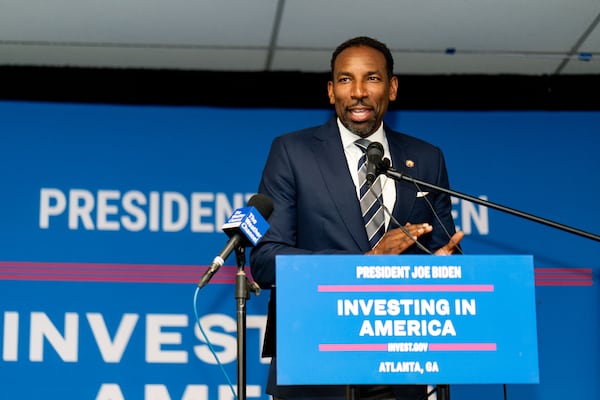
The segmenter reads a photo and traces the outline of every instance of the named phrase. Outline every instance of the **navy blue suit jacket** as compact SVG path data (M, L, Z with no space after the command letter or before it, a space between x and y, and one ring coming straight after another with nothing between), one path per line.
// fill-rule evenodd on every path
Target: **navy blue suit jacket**
M274 210L269 220L270 228L251 254L251 269L254 279L265 289L275 284L275 254L363 254L370 249L355 188L346 160L335 116L324 125L295 132L276 138L273 142L262 176L259 192L267 195L273 200ZM433 252L447 243L449 238L426 202L426 198L430 201L448 232L453 235L455 229L451 214L451 201L448 195L425 188L417 189L411 182L396 182L396 202L391 214L402 224L429 222L433 227L433 232L418 240ZM421 140L384 127L394 169L420 180L444 187L449 187L448 178L444 158L440 149ZM422 252L414 245L406 253L417 253ZM418 191L430 193L425 197L417 197ZM407 161L412 161L412 167L407 167Z

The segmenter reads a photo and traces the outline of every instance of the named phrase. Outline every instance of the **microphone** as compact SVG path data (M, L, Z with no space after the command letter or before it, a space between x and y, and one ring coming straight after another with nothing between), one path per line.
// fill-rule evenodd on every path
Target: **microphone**
M372 185L378 175L378 170L383 158L384 150L382 144L378 142L371 142L368 146L366 150L367 165L367 169L366 180L369 187Z
M268 196L261 194L255 194L249 200L246 207L236 209L222 227L222 229L230 238L223 250L214 259L211 264L198 283L198 287L201 288L207 284L224 263L228 256L236 249L242 247L251 247L256 245L269 228L267 221L273 210L273 202Z

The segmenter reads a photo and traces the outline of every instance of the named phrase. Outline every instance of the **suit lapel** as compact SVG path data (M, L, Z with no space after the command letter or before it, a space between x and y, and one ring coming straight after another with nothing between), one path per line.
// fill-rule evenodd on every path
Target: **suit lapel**
M313 150L315 154L315 158L323 177L328 192L339 214L343 224L361 252L366 252L370 249L354 184L348 170L347 163L337 125L335 117L315 133Z
M402 136L391 131L388 127L385 127L386 132L390 132L390 134L386 134L391 155L393 168L401 173L411 176L418 176L417 171L418 165L415 164L412 168L407 167L407 162L414 161L403 145ZM416 192L414 187L408 182L404 181L396 182L396 202L394 206L393 213L394 217L402 224L409 222L416 223L420 221L407 221L414 206L416 198Z

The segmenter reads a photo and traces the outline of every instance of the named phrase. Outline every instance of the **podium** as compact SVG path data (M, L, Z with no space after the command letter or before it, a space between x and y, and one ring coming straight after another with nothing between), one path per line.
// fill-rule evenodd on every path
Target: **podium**
M276 259L277 313L277 376L279 385L359 385L539 383L533 260L533 256L476 255L442 256L419 255L377 256L351 255L281 255Z

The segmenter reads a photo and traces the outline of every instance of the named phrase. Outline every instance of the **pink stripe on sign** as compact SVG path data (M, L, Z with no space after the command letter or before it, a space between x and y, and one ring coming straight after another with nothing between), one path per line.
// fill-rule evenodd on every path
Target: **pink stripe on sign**
M372 351L387 351L387 344L319 344L319 351Z
M471 285L465 284L460 285L454 284L445 285L441 284L437 285L318 285L318 292L494 292L494 285L490 284L475 284Z
M496 351L498 346L494 343L455 343L453 344L429 344L429 350L432 351Z

